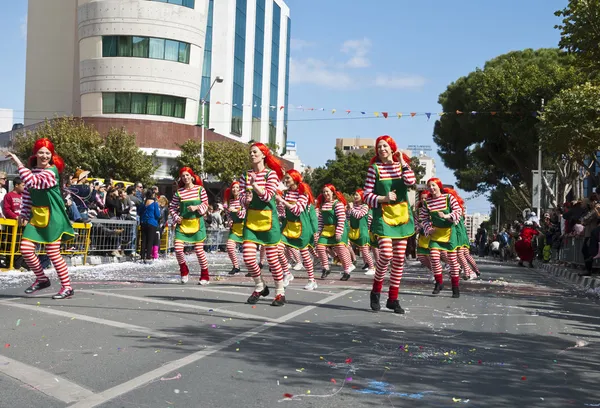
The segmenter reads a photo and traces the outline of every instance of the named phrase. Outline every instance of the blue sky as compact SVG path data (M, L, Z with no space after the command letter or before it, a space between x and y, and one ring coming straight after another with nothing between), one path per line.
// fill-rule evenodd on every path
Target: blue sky
M379 0L371 2L332 0L286 0L291 9L292 27L292 68L289 101L290 105L327 109L313 112L290 110L288 138L297 142L299 155L307 165L318 166L333 157L336 137L359 137L374 138L385 133L393 136L400 147L416 144L433 146L438 176L446 183L453 183L455 179L438 158L431 138L435 115L429 121L423 116L410 118L409 112L439 112L438 97L451 82L483 65L487 60L506 52L527 48L555 47L559 40L559 32L553 28L558 21L553 12L566 6L568 0L507 0L499 1L463 0L449 1L435 0L408 1L400 0ZM22 122L24 98L26 37L24 33L27 8L27 1L11 1L0 4L0 54L3 58L0 68L0 108L15 109L15 121ZM390 119L338 120L313 120L343 118L347 109L356 112L390 112ZM467 201L469 212L489 212L489 202L483 197ZM397 120L395 112L404 112L403 119Z

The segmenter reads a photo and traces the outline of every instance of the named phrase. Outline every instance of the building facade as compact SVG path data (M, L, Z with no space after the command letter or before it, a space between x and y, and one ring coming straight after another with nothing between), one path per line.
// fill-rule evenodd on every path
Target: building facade
M425 167L425 173L423 177L422 176L422 181L425 182L431 178L436 177L436 173L435 160L427 155L421 151L417 157L419 161L420 166Z
M28 33L25 104L25 125L32 124L54 116L71 115L87 118L104 118L169 122L193 126L199 124L240 142L256 140L285 147L287 108L278 108L287 105L289 62L290 15L288 6L280 0L31 0L28 7ZM222 77L224 82L218 83L208 92L216 77Z
M483 215L479 213L472 214L465 214L465 225L469 239L472 243L474 240L478 229L482 223L489 220L489 215Z
M375 149L375 145L376 139L368 138L361 138L358 137L354 138L336 138L336 149L340 149L344 154L354 153L358 155L363 155L370 151ZM412 153L410 150L406 150L400 149L400 151L404 153L410 157L412 157Z
M13 117L14 117L12 109L0 109L0 133L9 131L12 129L13 125Z

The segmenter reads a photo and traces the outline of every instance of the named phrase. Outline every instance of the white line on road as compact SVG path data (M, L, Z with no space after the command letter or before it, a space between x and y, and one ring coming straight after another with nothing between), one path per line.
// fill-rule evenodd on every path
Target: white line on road
M93 317L85 315L62 311L46 307L36 306L12 302L0 301L0 305L17 308L59 316L95 323L127 330L149 334L155 337L168 338L177 336L168 334L148 328L116 321Z
M281 318L275 323L266 323L223 342L169 363L126 382L104 391L93 395L69 407L71 408L93 408L147 384L160 377L166 375L187 365L194 363L223 349L254 336L270 328L275 327L297 316L343 296L347 295L352 290L348 290L343 292L333 295L318 302L314 305L304 307Z
M205 311L211 311L212 314L221 314L246 319L266 321L270 321L274 322L278 320L276 319L250 314L223 309L214 308L190 304L178 302L155 299L145 297L141 297L118 294L91 290L79 290L79 293L87 293L106 296L114 297L142 302L161 304L176 307L193 309Z
M4 356L0 356L0 372L6 375L24 383L49 396L57 399L65 403L70 403L94 396L93 392L57 375L17 361Z

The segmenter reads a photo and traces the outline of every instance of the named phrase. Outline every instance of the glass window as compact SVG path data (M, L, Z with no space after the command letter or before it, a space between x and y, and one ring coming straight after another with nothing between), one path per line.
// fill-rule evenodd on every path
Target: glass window
M165 55L164 59L166 60L173 61L178 61L179 51L179 42L171 40L166 40L165 43Z
M168 0L168 3L179 5L183 5L183 0Z
M115 108L115 113L130 113L131 111L131 94L129 93L116 93Z
M147 96L146 94L137 93L133 93L131 99L131 113L134 114L146 114Z
M170 96L162 96L162 111L161 115L164 116L174 116L175 106L175 98Z
M145 113L152 115L161 115L162 99L161 95L157 95L151 94L147 96L147 112Z
M110 114L115 113L115 93L103 93L102 98L102 113L105 114Z
M195 0L183 0L183 6L190 8L194 8L195 6Z
M149 57L151 58L160 59L164 59L165 49L165 40L163 39L154 38L150 38L149 43Z
M118 37L116 36L105 36L102 38L103 46L103 57L113 57L117 56L117 43Z
M116 54L120 57L131 57L132 55L132 37L123 36L119 36L121 37L118 37L118 54Z
M132 56L137 57L148 58L149 54L149 38L145 37L132 37L132 49L133 47Z
M186 100L187 99L181 98L175 98L175 102L174 117L181 118L185 118Z
M179 44L179 55L178 62L189 64L190 52L190 44L189 44L181 42Z

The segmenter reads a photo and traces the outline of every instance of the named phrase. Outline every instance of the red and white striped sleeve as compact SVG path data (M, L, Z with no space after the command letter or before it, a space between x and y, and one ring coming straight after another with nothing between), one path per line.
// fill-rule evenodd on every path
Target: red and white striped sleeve
M20 213L20 218L27 220L29 219L32 205L31 197L29 191L29 190L26 186L22 194L22 199Z
M322 211L323 207L320 208L322 209L317 209L318 225L318 231L319 235L322 233L324 225L322 214ZM323 204L323 206L327 205L328 204Z
M197 187L202 190L201 191L200 195L201 203L199 206L199 211L200 215L204 215L208 210L208 197L205 188L201 187Z
M57 185L57 180L54 173L49 169L44 169L40 171L33 171L23 166L19 166L18 170L20 176L24 183L26 187L33 189L47 189L53 187Z
M349 213L356 219L360 219L367 215L369 208L368 206L363 204L364 205L356 206Z
M369 212L368 215L367 226L370 231L370 229L373 219L373 217L371 212ZM367 209L368 211L368 206Z
M243 173L239 180L240 192L239 198L240 202L240 205L245 208L246 208L249 203L246 202L247 196L247 192L246 173Z
M429 214L429 210L427 205L423 204L420 209L419 214L419 222L421 225L426 236L427 235L428 236L432 230L431 222Z
M458 202L455 198L455 197L450 194L448 194L450 201L450 206L452 211L450 214L452 221L456 224L458 224L460 220L462 214L462 210L459 203Z
M298 198L294 205L290 210L294 215L298 216L304 211L305 211L308 205L308 196L305 194L299 194Z
M375 167L375 163L369 167L363 191L364 191L364 198L365 202L368 206L375 209L378 205L377 199L378 197L374 192L375 185L377 178L377 173Z
M402 169L402 177L405 185L410 186L415 184L416 182L416 178L414 173L412 169L407 165Z
M344 205L340 202L336 202L334 210L337 218L336 233L336 235L342 235L345 227L346 218L346 214Z
M176 191L169 205L169 211L173 219L176 223L181 219L180 214L180 199L178 191Z
M260 194L259 197L263 202L269 202L274 196L277 192L278 185L280 180L276 172L271 170L265 180L265 183L262 196Z

